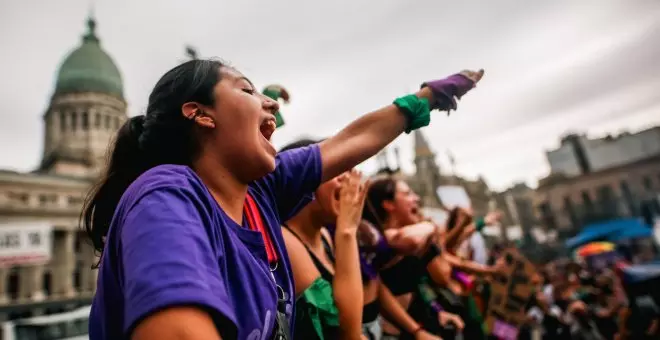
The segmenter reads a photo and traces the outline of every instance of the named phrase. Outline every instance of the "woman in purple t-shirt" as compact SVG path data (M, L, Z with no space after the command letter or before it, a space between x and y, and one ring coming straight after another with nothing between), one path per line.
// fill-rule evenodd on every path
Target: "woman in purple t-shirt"
M416 94L398 98L392 104L361 117L334 136L318 144L278 154L270 141L276 127L274 114L278 111L278 103L259 93L245 76L218 61L192 60L170 70L158 81L149 98L146 114L129 119L118 132L104 177L90 194L83 211L82 222L96 249L101 252L97 288L89 321L90 339L259 339L288 338L294 311L292 278L280 226L310 200L310 195L323 181L333 178L375 154L400 134L427 125L432 109L450 110L456 108L456 100L472 88L484 72L465 72L442 80L425 83Z

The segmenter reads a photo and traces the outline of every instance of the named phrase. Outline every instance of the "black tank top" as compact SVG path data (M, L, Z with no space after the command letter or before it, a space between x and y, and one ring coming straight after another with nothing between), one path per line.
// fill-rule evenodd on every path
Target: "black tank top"
M391 291L394 296L398 296L415 291L421 276L424 272L424 269L419 258L412 256L406 256L391 267L381 270L380 275L382 281Z
M302 243L312 260L315 266L321 275L322 278L331 283L332 283L334 276L323 264L323 263L317 256L297 234L287 225L283 226ZM323 234L321 234L322 244L323 242L324 251L330 260L334 265L335 259L332 247L329 242Z

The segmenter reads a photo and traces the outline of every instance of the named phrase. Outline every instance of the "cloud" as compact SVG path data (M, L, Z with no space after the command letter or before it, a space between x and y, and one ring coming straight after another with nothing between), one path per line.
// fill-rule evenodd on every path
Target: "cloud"
M660 46L652 42L660 40L660 1L559 1L531 2L507 0L495 2L403 1L385 0L374 3L349 1L313 2L294 0L283 2L254 1L240 2L162 0L156 6L149 2L118 0L97 3L98 30L103 45L121 69L131 115L142 113L153 84L167 70L182 60L184 44L193 44L203 57L218 56L228 60L261 86L272 83L281 83L292 92L292 104L282 107L288 124L274 135L279 146L301 135L330 136L361 114L390 103L395 98L418 87L423 80L441 77L469 67L485 67L488 73L478 88L461 102L459 111L449 116L434 114L432 125L424 130L442 168L449 169L444 150L451 149L457 156L459 170L469 176L484 175L495 187L503 187L514 180L539 178L546 170L542 151L553 146L564 129L593 131L608 128L638 128L654 122L652 111L658 98L651 95L659 77ZM79 43L89 2L81 0L43 1L27 0L5 4L0 15L0 29L11 34L0 35L0 69L5 80L0 88L0 168L31 169L39 163L43 139L42 115L52 92L55 71L67 52ZM404 135L395 141L407 170L412 170L412 139ZM618 118L622 115L637 117L634 122ZM373 162L366 162L365 168L373 168Z

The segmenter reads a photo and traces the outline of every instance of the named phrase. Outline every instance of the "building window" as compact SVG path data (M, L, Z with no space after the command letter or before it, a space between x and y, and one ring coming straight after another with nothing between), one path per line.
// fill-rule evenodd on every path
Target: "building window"
M27 204L29 200L29 197L27 193L21 193L12 192L8 193L8 198L16 203L23 204Z
M66 127L67 115L65 112L60 112L60 128L61 132L65 132L66 131Z
M565 196L563 200L564 202L564 209L568 216L573 228L578 228L580 223L579 219L577 217L573 203L570 197L569 196Z
M106 130L110 130L110 125L111 117L109 116L105 116L105 128Z
M653 186L651 178L648 176L644 176L642 179L644 189L648 191L651 191Z
M72 112L71 115L71 131L74 132L76 131L78 122L77 121L77 116L76 112Z
M637 216L639 212L638 213L637 205L635 201L634 197L628 184L624 179L620 183L620 187L624 201L629 210L630 215L633 216Z
M74 287L76 291L81 291L82 283L81 270L81 266L79 263L72 274L72 278L73 286Z
M94 124L96 129L99 129L101 126L101 115L100 113L96 113L95 116L95 124Z
M7 293L8 297L12 300L16 300L18 298L19 294L19 286L20 282L19 277L19 267L14 267L10 269L10 272L8 276L7 285Z
M115 122L115 129L118 130L120 126L120 121L119 117L116 117Z
M612 188L608 185L603 185L598 188L598 197L600 208L600 212L599 217L602 219L610 219L618 216L618 211L616 199Z
M52 294L52 275L49 269L43 275L43 288L42 286L43 291L46 296L51 296Z
M543 202L545 203L540 204L539 208L542 222L546 227L548 230L556 229L556 223L555 218L550 205L548 202Z
M88 112L82 112L81 118L82 122L82 128L83 130L87 130L89 127L89 116Z
M68 199L68 204L71 205L78 205L82 204L82 198L75 196L69 196Z

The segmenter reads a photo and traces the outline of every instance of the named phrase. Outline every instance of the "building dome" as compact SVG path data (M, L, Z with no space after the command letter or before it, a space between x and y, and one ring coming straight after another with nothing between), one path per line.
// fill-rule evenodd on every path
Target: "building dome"
M95 33L96 22L90 17L87 22L88 30L83 37L81 45L69 54L61 65L57 77L55 89L55 94L59 94L85 92L91 92L102 93L115 96L123 99L123 86L120 72L109 55L101 48L99 40Z

